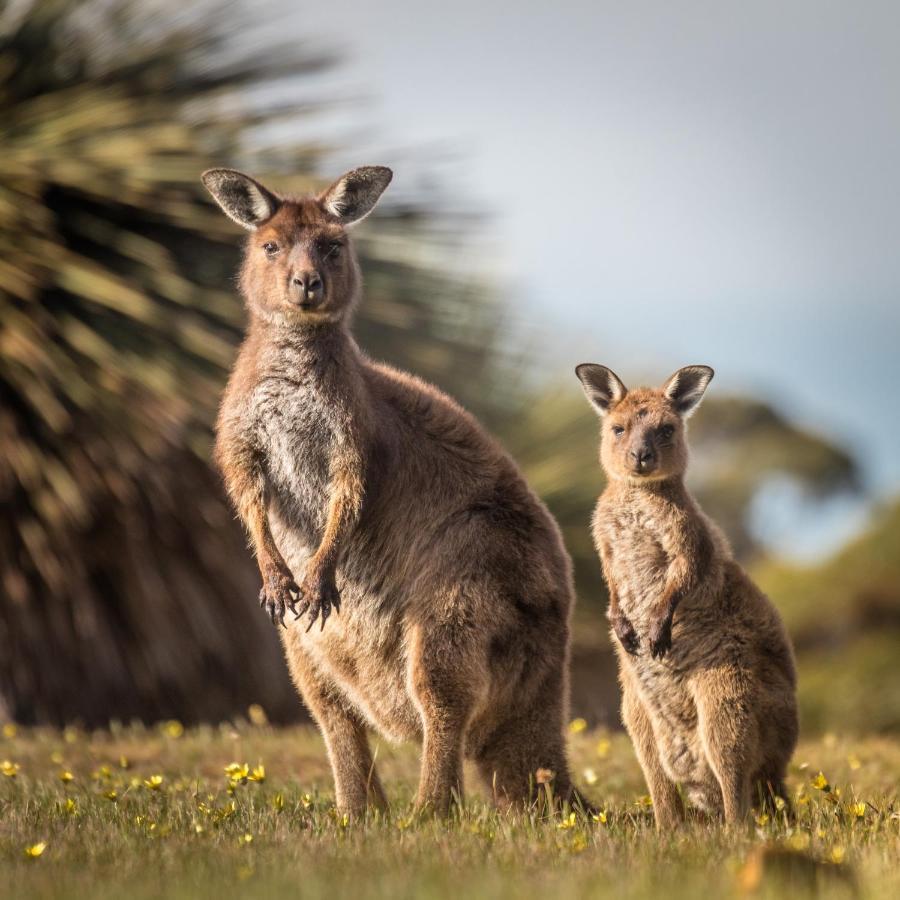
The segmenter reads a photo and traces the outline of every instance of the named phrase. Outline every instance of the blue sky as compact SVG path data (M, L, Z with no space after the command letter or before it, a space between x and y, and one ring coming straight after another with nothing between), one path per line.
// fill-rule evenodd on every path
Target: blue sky
M338 112L334 120L354 145L348 164L379 161L396 167L395 191L413 190L423 175L414 158L434 159L446 194L490 219L462 266L499 273L516 324L542 350L547 377L569 378L574 362L603 361L627 378L661 377L685 362L706 362L717 368L716 388L762 393L804 423L844 444L859 457L873 490L886 496L900 489L900 405L897 398L900 326L900 6L891 2L615 3L490 4L464 0L447 5L396 0L298 5L279 0L298 38L344 50L347 62L324 79L332 96L363 98Z

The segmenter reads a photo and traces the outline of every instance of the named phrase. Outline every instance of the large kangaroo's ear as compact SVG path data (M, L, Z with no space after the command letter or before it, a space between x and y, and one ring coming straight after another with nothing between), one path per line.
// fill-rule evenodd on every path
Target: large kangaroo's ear
M360 221L371 212L380 197L391 181L393 174L390 168L379 166L367 166L355 169L345 174L320 195L319 201L329 213L337 218L345 227Z
M585 393L590 403L601 416L605 415L627 395L627 388L612 370L604 366L596 364L582 364L577 366L575 372L582 384Z
M699 404L708 386L714 375L714 370L710 367L702 365L693 365L679 369L666 381L662 388L663 393L674 405L679 414L686 418L692 414Z
M254 179L238 171L229 169L209 169L200 176L204 185L228 217L246 229L253 231L261 224L273 216L281 204L279 198Z

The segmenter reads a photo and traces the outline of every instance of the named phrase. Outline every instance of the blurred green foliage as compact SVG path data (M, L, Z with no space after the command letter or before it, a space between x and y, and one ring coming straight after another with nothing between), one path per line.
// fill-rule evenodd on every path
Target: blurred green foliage
M801 674L799 687L803 728L812 731L888 732L900 730L900 682L897 665L900 658L900 502L880 512L869 530L828 561L818 566L800 567L771 562L758 566L756 573L760 583L778 605L795 640Z

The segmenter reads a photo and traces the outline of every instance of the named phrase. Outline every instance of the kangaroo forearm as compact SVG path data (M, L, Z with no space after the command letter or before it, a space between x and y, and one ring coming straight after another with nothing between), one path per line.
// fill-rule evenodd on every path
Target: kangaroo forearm
M275 542L270 529L264 500L255 498L247 504L245 511L241 515L249 533L260 569L263 570L268 563L273 563L280 567L286 565L282 556Z
M233 456L224 460L222 465L226 488L241 520L249 534L255 555L261 570L273 563L279 567L284 567L285 563L271 533L268 520L265 496L265 485L261 474L250 458Z
M667 574L665 586L662 595L654 606L654 611L657 617L672 616L683 598L696 585L696 575L684 558L678 557L670 564Z
M601 566L607 585L609 598L608 613L607 611L608 618L613 619L620 614L619 603L619 594L614 580L612 576L611 565L611 551L609 545L603 544L600 548Z
M323 536L313 558L314 564L327 571L335 568L348 538L358 523L361 510L363 491L362 480L355 472L344 472L335 477L332 484L332 492Z

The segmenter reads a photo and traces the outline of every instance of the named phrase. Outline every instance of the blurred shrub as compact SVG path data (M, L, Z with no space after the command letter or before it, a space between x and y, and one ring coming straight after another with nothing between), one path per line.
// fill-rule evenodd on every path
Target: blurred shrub
M801 725L808 731L846 731L859 733L900 730L900 680L897 676L897 662L900 657L900 503L882 511L868 532L820 566L798 567L772 562L757 567L759 582L782 611L796 644L800 673Z

